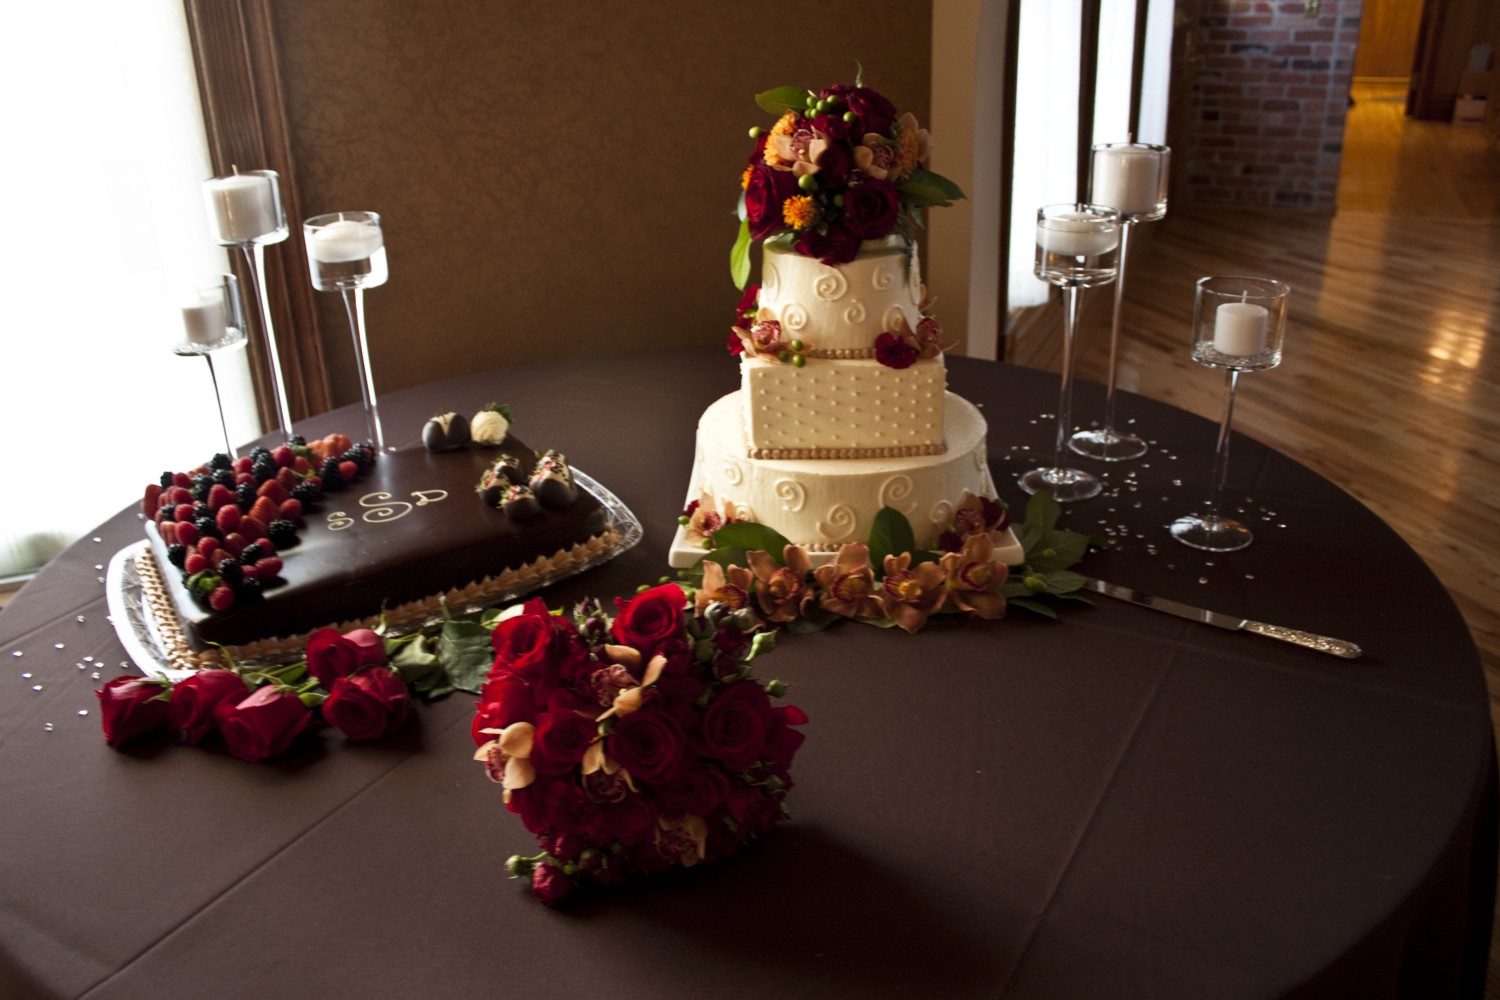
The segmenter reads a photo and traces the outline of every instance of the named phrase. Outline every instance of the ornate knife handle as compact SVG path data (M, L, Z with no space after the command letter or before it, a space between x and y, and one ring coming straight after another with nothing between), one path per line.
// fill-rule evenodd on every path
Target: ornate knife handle
M1357 645L1348 641L1304 631L1248 620L1241 625L1242 629L1324 653L1347 659L1356 659L1362 655L1362 649Z

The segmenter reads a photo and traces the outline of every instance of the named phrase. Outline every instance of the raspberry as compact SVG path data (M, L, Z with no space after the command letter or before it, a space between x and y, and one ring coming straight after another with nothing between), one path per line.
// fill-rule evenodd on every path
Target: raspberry
M198 552L211 562L215 553L219 550L222 544L219 539L212 537L200 537L196 547Z
M281 503L279 510L280 518L295 522L301 519L302 515L302 505L301 501L295 498L289 498Z
M230 532L223 538L223 545L226 550L237 556L241 554L243 550L249 543L245 536L238 532Z
M192 478L185 473L181 472L174 472L173 477L173 486L186 490L190 488L192 484Z
M258 577L258 572L253 564L245 562L240 562L243 579L254 579Z
M258 496L268 498L278 506L288 495L285 486L276 479L272 479L261 483L256 492Z
M242 511L233 503L229 503L218 508L215 519L220 530L224 532L230 532L236 529L242 517Z
M298 455L290 468L300 476L305 476L312 471L312 466L308 459L302 455Z
M234 461L232 468L238 474L249 474L253 466L253 460L247 456L241 456Z
M235 604L235 593L230 586L222 584L213 589L209 595L208 602L211 609L219 612L226 611Z
M202 571L208 568L208 561L206 557L197 552L192 552L185 555L182 567L185 573L191 575Z
M272 459L277 466L285 468L290 466L295 458L295 454L290 447L286 445L282 445L273 450L271 454Z
M197 526L191 522L173 522L176 541L188 546L194 546L199 539L199 532Z
M275 518L279 512L280 500L265 496L257 499L248 512L249 516L261 521L263 526Z
M359 474L359 466L356 462L349 460L339 461L337 468L339 476L346 482L353 480Z
M241 518L237 533L252 542L264 538L266 530L266 521L251 514Z
M166 492L172 504L176 505L191 504L193 498L189 489L179 485L175 485Z
M282 560L276 556L267 556L256 561L254 565L256 579L264 580L272 579L279 575L283 566Z

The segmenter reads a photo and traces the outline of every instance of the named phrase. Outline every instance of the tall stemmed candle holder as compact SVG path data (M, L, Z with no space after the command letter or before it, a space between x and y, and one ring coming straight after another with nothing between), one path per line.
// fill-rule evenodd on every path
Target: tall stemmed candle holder
M1046 493L1059 502L1078 501L1098 495L1103 483L1091 473L1062 465L1071 426L1074 340L1080 312L1080 289L1107 284L1116 279L1120 233L1120 216L1115 210L1093 205L1071 203L1045 206L1037 210L1036 277L1063 288L1066 305L1064 321L1062 372L1052 464L1030 470L1019 477L1019 485L1029 493Z
M1214 552L1231 552L1248 546L1254 538L1249 528L1237 521L1220 516L1220 499L1227 473L1231 427L1238 378L1241 372L1273 368L1280 363L1290 287L1274 279L1233 276L1209 276L1197 281L1193 326L1192 359L1202 365L1226 370L1226 399L1219 431L1205 514L1180 517L1171 526L1171 535L1187 546Z
M351 332L370 439L379 451L385 449L376 393L370 366L363 306L363 290L385 284L388 275L383 236L378 213L358 211L333 213L316 216L303 222L312 282L317 290L342 292Z
M1103 427L1080 431L1072 435L1068 446L1079 454L1105 461L1124 461L1141 457L1148 449L1146 442L1137 435L1120 432L1115 425L1115 412L1118 350L1127 272L1129 238L1135 223L1161 219L1166 213L1170 150L1165 146L1128 142L1094 145L1091 157L1090 199L1092 203L1117 209L1121 220L1118 273L1115 285Z
M225 453L232 458L238 457L228 430L214 358L215 354L228 349L242 347L245 342L243 309L236 278L231 274L204 276L195 282L191 294L181 307L185 336L173 349L180 356L200 356L207 362L225 443Z
M285 240L289 232L282 207L277 172L269 170L240 172L236 169L233 174L204 181L203 190L214 240L222 246L237 248L244 256L248 279L258 307L260 326L264 334L269 383L282 434L289 437L294 433L264 278L264 246Z

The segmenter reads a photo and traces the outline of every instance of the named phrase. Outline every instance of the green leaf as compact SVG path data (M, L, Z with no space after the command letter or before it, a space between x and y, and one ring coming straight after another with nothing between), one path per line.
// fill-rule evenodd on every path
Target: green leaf
M934 189L947 199L962 199L966 197L961 188L954 182L942 175L932 171L918 168L908 175L907 182Z
M494 659L490 639L490 631L476 621L450 620L444 624L438 640L438 656L453 687L472 693L478 693Z
M419 634L399 648L390 660L402 680L412 688L415 693L430 701L452 692L452 687L427 636Z
M1046 618L1055 620L1059 617L1054 609L1038 601L1027 598L1008 598L1007 606L1011 608L1020 608Z
M726 569L732 565L743 567L748 567L747 550L743 548L730 546L721 546L705 553L704 559L700 561L699 566L704 562L711 561L717 563Z
M1037 570L1062 570L1077 563L1086 555L1089 543L1089 537L1078 532L1053 530L1043 533L1027 550L1027 563Z
M751 238L747 219L741 219L737 239L732 248L730 258L731 274L737 288L743 291L748 281L751 267L749 254L750 252Z
M746 192L742 189L737 201L736 216L739 221L746 222L748 218L746 198Z
M780 566L783 562L785 547L791 543L783 535L771 528L754 522L734 522L717 529L714 533L715 548L736 548L749 551L758 550L764 551L771 555Z
M1066 570L1044 572L1047 592L1051 594L1067 594L1081 589L1086 579L1082 574Z
M484 610L481 615L479 624L492 631L501 619L504 613L504 609L497 607L492 607Z
M779 117L789 110L800 112L806 107L808 90L784 85L755 95L755 100L758 106L769 114Z
M918 183L909 180L901 183L898 189L903 200L919 207L944 207L952 204L951 200L938 188Z
M901 512L889 507L883 507L875 516L868 545L871 563L879 574L884 564L885 556L912 552L916 548L914 534L909 521Z
M1031 495L1026 508L1026 523L1028 528L1034 527L1041 532L1053 531L1062 511L1061 505L1048 494L1039 492Z

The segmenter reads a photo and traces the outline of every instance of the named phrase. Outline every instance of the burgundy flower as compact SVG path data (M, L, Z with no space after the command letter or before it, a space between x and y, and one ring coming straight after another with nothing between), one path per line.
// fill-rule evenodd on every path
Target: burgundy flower
M710 703L704 714L700 736L706 753L720 760L731 770L746 770L753 766L764 750L773 719L770 701L763 688L755 681L741 681L729 685Z
M799 236L794 247L800 255L817 258L822 262L831 266L847 263L855 259L859 251L860 238L855 236L842 225L834 224L828 226L825 233L815 229L807 230Z
M232 754L245 760L257 761L278 755L286 750L294 738L310 725L312 712L293 691L273 685L265 685L237 703L227 700L219 703L215 710L215 718Z
M314 632L309 636L306 652L309 671L325 689L330 689L337 679L359 670L361 657L361 648L334 628L324 628Z
M546 713L538 720L530 759L539 772L560 775L572 770L582 759L585 752L596 736L596 723L572 710L554 710Z
M535 898L550 906L559 903L572 891L573 885L570 879L561 868L548 861L543 861L532 870L532 893Z
M662 804L671 811L706 817L715 808L726 800L730 793L730 781L721 768L706 762L701 762L688 766L676 781L661 788L659 792Z
M749 284L741 296L736 311L736 323L754 318L757 311L757 306L760 289L760 284Z
M782 209L786 199L797 193L797 179L790 170L777 169L762 162L751 167L745 192L746 214L752 239L762 240L784 226Z
M651 711L636 711L622 717L608 738L610 755L636 779L654 785L665 784L675 779L683 766L685 754L685 741L680 728L674 718Z
M542 788L540 807L545 827L562 834L595 834L600 824L599 808L589 801L578 781L564 778L547 782Z
M686 595L676 583L668 583L646 590L628 602L620 605L620 613L613 624L612 633L618 643L636 649L644 660L649 660L664 641L682 634Z
M537 711L531 688L522 677L507 670L496 676L492 670L491 678L482 689L471 731L476 746L482 746L493 740L493 735L480 732L486 728L503 729L517 722L535 722Z
M851 185L845 193L843 225L858 239L876 239L888 236L894 227L899 209L899 199L897 189L888 181L868 177L862 183Z
M120 676L108 682L96 693L101 707L101 721L106 742L112 746L117 746L138 735L148 732L166 724L169 719L169 703L166 697L167 687L164 681L133 676Z
M604 833L609 837L627 845L635 844L655 827L656 811L641 795L631 794L602 808L602 821Z
M847 97L849 108L858 117L859 133L871 132L888 135L898 115L893 104L881 94L869 88L858 87L851 90Z
M406 687L396 672L383 665L365 669L335 681L321 708L324 719L351 740L375 740L394 732L404 724L410 713L410 697Z
M912 345L888 332L884 332L877 337L875 345L876 358L881 364L894 369L904 369L914 363L919 358L919 351Z
M795 753L805 739L805 735L789 727L807 724L808 720L806 713L796 706L786 705L773 709L773 725L767 737L765 757L773 769L782 774L789 770Z
M234 671L225 669L198 671L174 685L169 706L169 720L172 727L182 732L186 742L194 745L215 730L214 711L220 702L227 700L241 701L249 692L242 677Z

